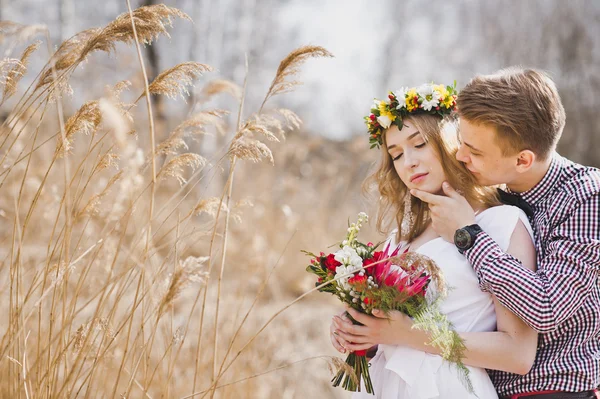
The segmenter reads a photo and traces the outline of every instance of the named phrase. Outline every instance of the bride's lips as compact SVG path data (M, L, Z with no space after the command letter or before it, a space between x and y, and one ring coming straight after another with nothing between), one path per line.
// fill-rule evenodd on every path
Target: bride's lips
M423 180L428 174L429 173L419 173L421 174L416 174L412 176L411 175L410 182L413 183L417 183Z

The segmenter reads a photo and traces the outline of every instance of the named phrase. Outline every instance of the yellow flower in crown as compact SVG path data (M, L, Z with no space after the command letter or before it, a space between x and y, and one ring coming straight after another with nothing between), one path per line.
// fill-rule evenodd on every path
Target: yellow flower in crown
M411 88L413 89L409 89L406 93L405 101L407 111L412 112L417 109L419 108L418 97L419 99L418 94L415 88Z
M443 117L450 114L456 110L456 99L457 95L456 82L452 86L436 85L432 83L424 84L418 87L408 88L403 88L394 91L390 91L386 100L379 100L375 99L369 115L364 117L368 129L371 148L378 147L382 144L382 133L392 125L396 125L400 130L403 126L403 118L412 114L422 113L436 115Z
M396 115L394 115L390 109L389 104L383 101L381 101L378 108L379 110L380 115L377 117L379 124L383 126L385 128L387 128L392 125L390 124L395 121L396 117Z
M449 93L445 86L441 84L439 85L434 85L434 90L437 92L441 99L445 99L445 98L449 97Z

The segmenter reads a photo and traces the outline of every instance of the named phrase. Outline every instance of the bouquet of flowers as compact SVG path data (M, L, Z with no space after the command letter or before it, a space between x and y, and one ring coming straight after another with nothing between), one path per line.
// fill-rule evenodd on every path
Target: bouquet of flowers
M318 255L303 251L312 258L306 270L319 278L316 284L320 292L327 292L336 296L342 301L358 311L368 314L377 308L386 314L393 310L399 311L413 318L415 327L429 331L432 337L432 344L442 349L442 356L447 360L455 362L461 371L466 385L472 391L467 369L461 361L464 348L464 344L447 319L439 310L439 300L445 295L445 284L439 269L431 259L425 256L410 252L398 255L399 247L391 251L389 247L377 252L378 245L358 241L357 237L362 225L368 221L368 216L361 212L356 223L349 224L347 237L340 243L338 251L328 254L322 252ZM350 353L345 361L354 372L354 376L341 368L332 380L334 386L339 386L342 382L345 389L351 391L361 391L361 378L367 393L374 393L365 350ZM359 324L347 312L346 314L354 324Z

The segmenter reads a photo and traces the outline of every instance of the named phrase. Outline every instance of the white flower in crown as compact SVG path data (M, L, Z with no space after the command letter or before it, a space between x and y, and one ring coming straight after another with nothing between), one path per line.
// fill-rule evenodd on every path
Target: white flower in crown
M405 102L406 95L409 89L407 87L403 87L393 92L397 99L399 104L396 108L396 109L400 109L406 107L406 100Z
M380 101L376 99L375 99L371 108L379 109L379 108L381 101Z
M418 95L424 100L421 105L425 111L429 111L433 108L439 105L440 96L438 92L434 88L432 84L422 84L417 90Z
M389 128L391 126L392 120L387 116L384 115L382 116L377 117L377 120L381 126L385 129Z

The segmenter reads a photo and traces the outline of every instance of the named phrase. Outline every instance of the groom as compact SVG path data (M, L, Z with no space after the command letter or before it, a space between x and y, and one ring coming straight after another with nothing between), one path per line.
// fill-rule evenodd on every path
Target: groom
M527 212L534 230L537 253L537 272L532 272L502 250L494 240L476 224L473 210L463 197L445 183L444 188L446 196L438 196L417 190L410 193L429 203L434 228L440 236L456 245L458 250L466 256L477 275L481 289L494 294L502 304L513 312L539 333L538 349L534 366L525 376L490 370L490 375L501 398L551 399L576 398L600 398L595 390L600 384L600 170L574 163L558 155L554 150L565 125L565 113L555 85L545 73L536 70L512 68L491 75L475 77L460 93L457 100L461 143L457 156L482 185L506 184L508 193L500 192L502 201L521 207Z

